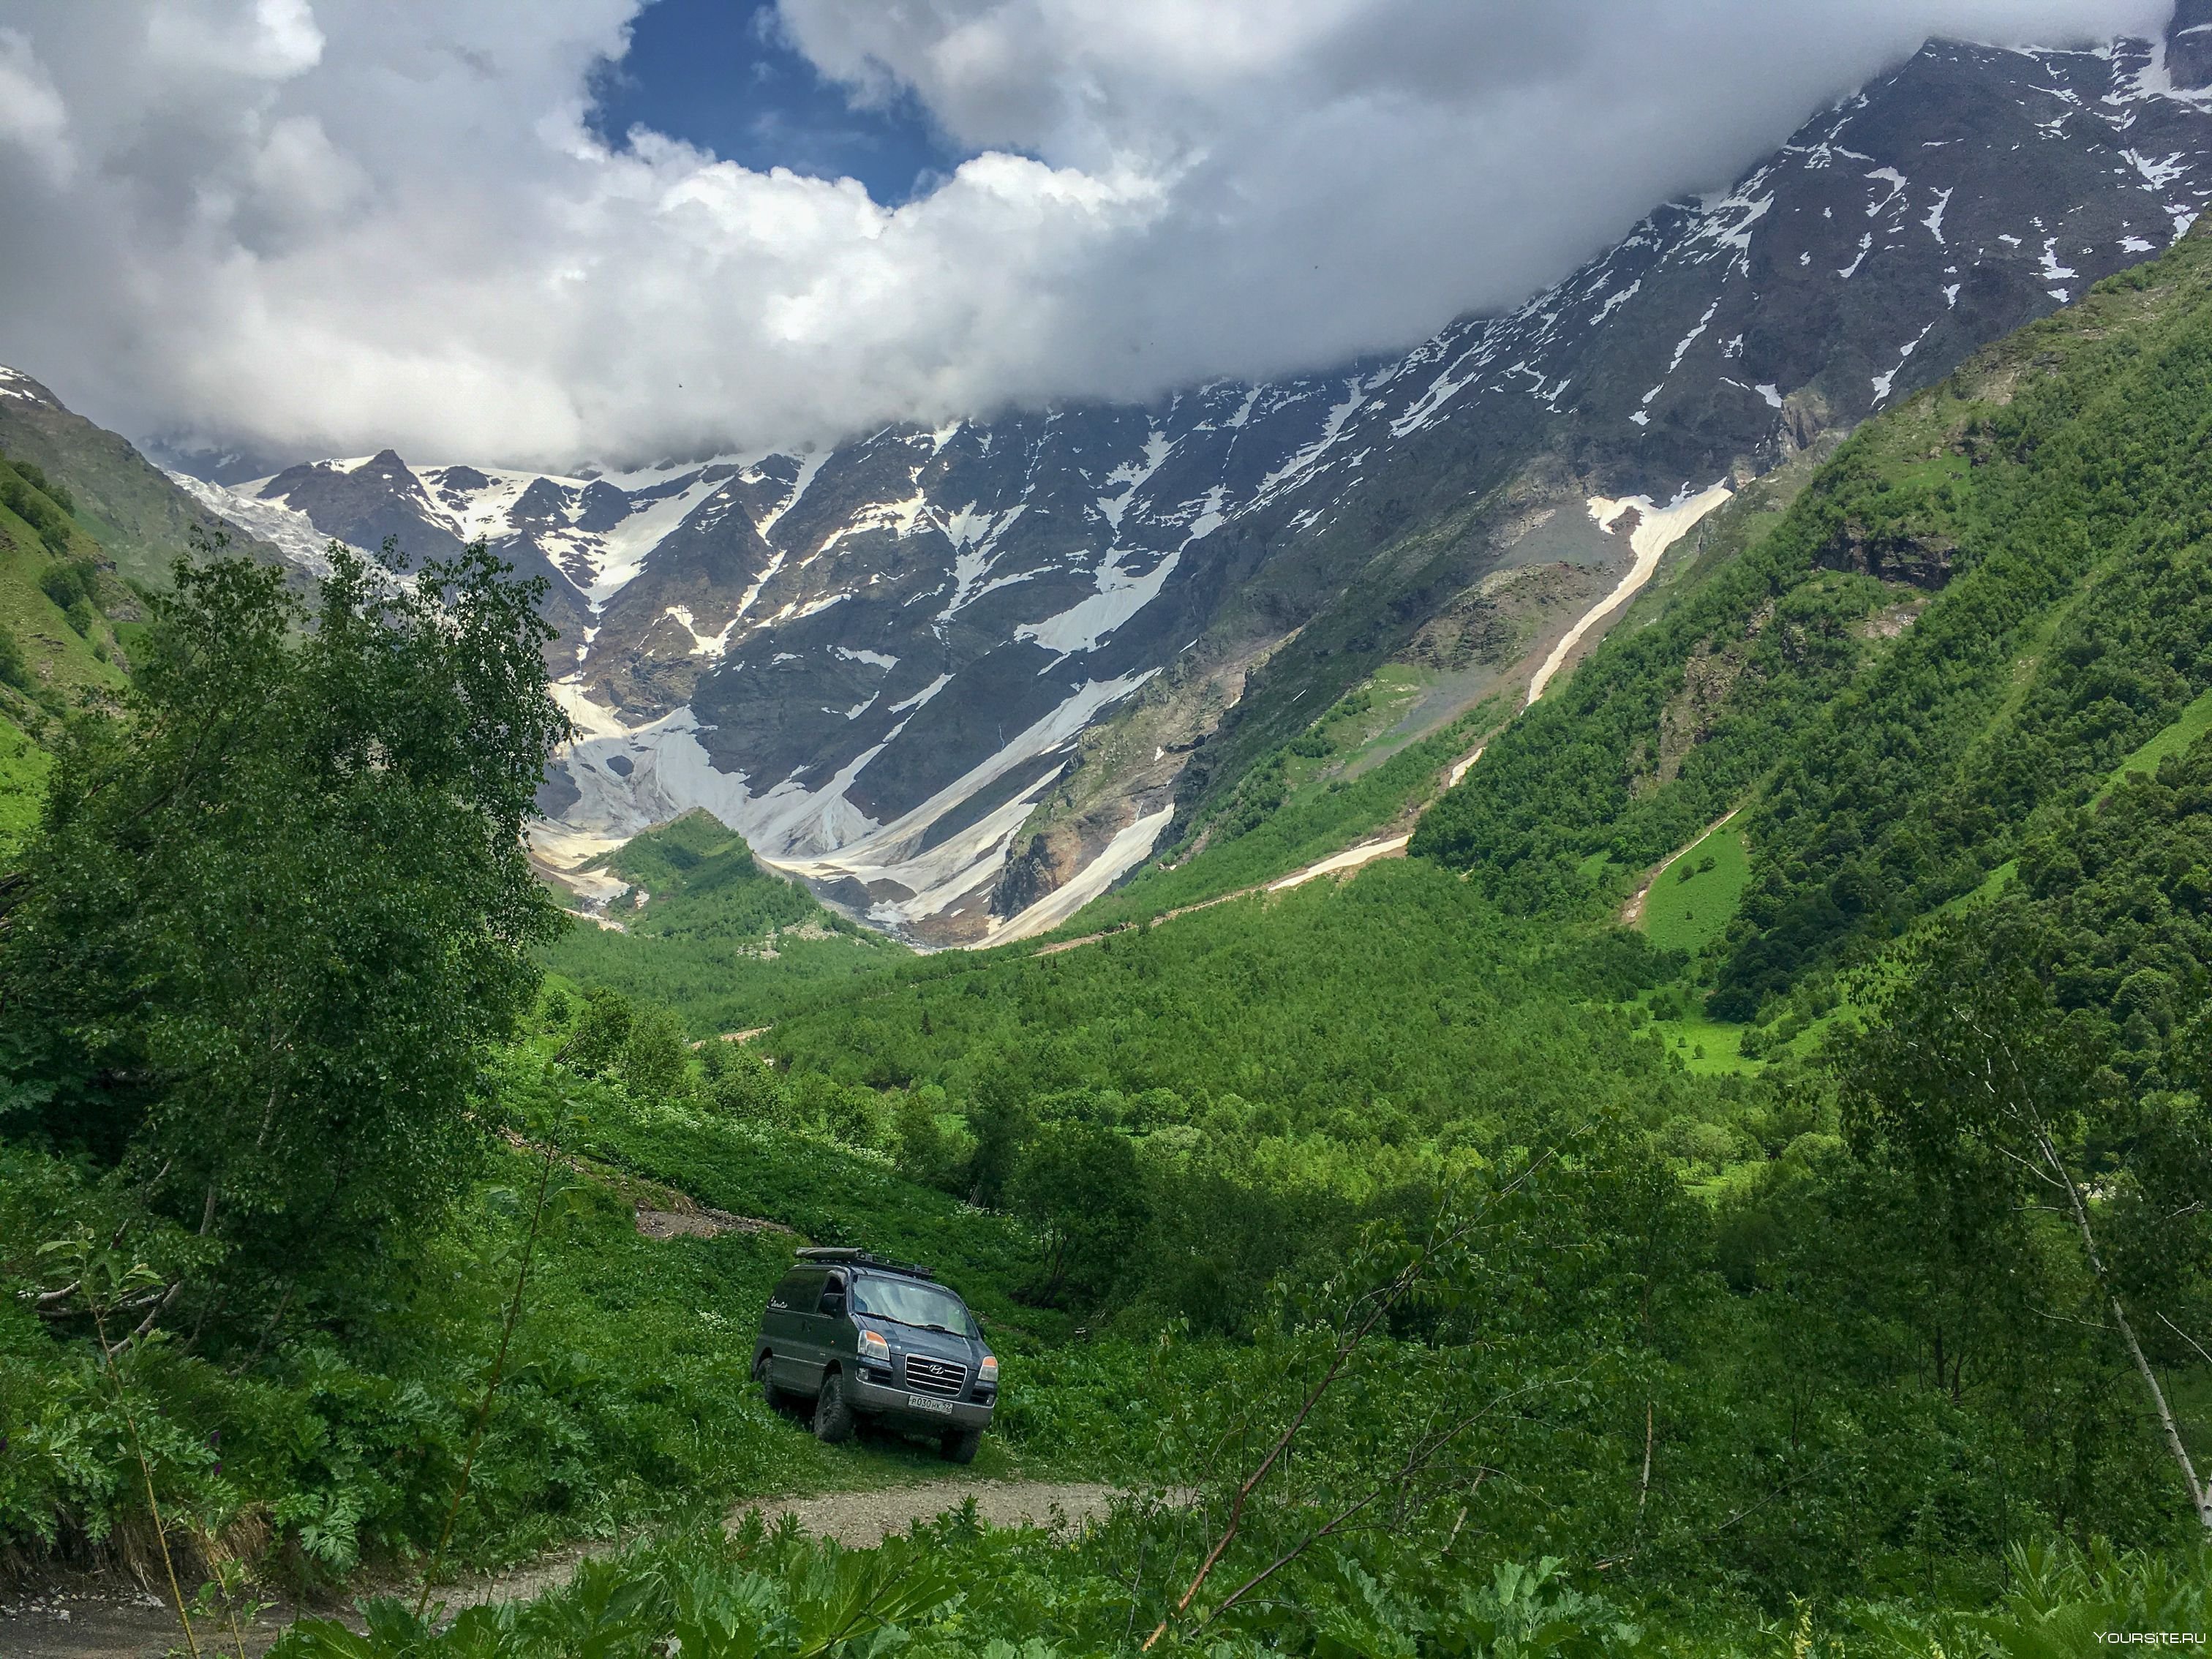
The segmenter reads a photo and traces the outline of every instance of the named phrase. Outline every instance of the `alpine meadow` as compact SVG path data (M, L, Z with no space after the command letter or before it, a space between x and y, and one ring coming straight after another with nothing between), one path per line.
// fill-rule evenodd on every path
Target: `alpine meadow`
M289 1659L2040 1659L2212 1636L2212 0L2117 36L2084 9L1898 3L1845 20L1869 69L1729 159L1733 184L1667 204L1549 287L1301 368L992 397L942 370L971 413L804 426L774 445L631 436L650 353L574 401L607 428L556 467L518 438L481 465L403 460L393 403L329 388L328 429L131 404L58 332L1 329L0 538L0 1650ZM912 270L831 268L744 324L799 340L864 290L880 351L927 263L929 213L1036 169L1105 241L1130 208L1019 123L1048 89L1112 135L1137 33L1077 52L1050 6L884 23L804 0L732 10L628 1L570 101L603 125L530 140L611 173L571 230L679 163L705 169L654 210L690 213L769 179L788 238L811 190L860 215L894 160L920 170L870 234ZM368 223L389 181L350 184L345 82L319 116L186 117L183 80L135 131L267 281L331 228L240 208L258 189L194 149L242 120ZM0 200L94 194L102 92L64 19L0 3L1 98L75 170L45 174L0 118ZM448 222L391 252L391 287L451 295L448 335L375 347L451 361L459 411L482 376L521 428L533 395ZM258 64L303 27L321 44L286 99L370 52L322 1L147 15L145 41ZM750 64L749 142L848 143L842 162L752 153L665 91L690 59ZM1425 73L1537 104L1524 53L1599 49L1577 20L1540 49L1485 3L1481 68L1437 44ZM566 252L531 305L638 271L636 307L722 279L685 253ZM1239 75L1306 24L1239 4L1206 38ZM1328 76L1431 26L1349 3ZM1129 94L1164 133L1231 95L1194 81ZM1069 243L1047 281L1097 295L1138 280ZM1222 198L1274 187L1197 146L1178 165ZM1146 185L1145 237L1201 213L1179 174ZM956 349L990 362L1049 331L1003 294L1006 333ZM513 61L444 46L489 112ZM1018 35L1035 85L978 92ZM419 314L359 303L340 335Z

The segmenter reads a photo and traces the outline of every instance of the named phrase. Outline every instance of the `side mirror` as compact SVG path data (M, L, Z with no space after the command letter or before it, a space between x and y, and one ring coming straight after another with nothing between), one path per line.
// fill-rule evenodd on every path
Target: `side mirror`
M821 1316L831 1317L842 1317L845 1310L845 1296L841 1292L828 1292L822 1297L818 1310Z

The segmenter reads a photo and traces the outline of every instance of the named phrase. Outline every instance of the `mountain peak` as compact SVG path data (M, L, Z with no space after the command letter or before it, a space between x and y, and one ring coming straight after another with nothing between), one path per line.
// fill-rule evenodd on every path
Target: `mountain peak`
M34 404L58 410L63 407L50 391L27 374L15 368L0 366L0 396Z

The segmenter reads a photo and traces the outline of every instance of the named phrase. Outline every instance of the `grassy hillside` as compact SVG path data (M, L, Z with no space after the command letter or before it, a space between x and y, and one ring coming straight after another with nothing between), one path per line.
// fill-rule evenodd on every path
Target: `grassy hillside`
M118 578L105 550L76 515L79 503L67 484L24 458L0 455L0 858L4 858L37 820L50 762L44 744L59 720L88 705L112 705L124 684L128 665L127 641L143 628L143 606L137 592Z
M11 721L0 715L0 860L5 860L36 822L50 762L46 752Z
M2172 723L2158 732L2116 767L2094 799L2100 800L2133 774L2155 775L2166 757L2184 754L2212 727L2212 690L2208 690L2183 709Z
M0 403L0 847L34 817L50 723L88 703L112 704L128 672L130 646L145 627L144 586L165 582L172 559L186 550L191 532L220 527L121 439L69 412L36 384L16 375Z
M1370 836L1410 829L1411 815L1441 787L1442 774L1507 717L1504 699L1494 697L1437 730L1411 741L1399 730L1399 720L1423 690L1424 678L1415 671L1394 665L1324 711L1304 732L1248 772L1215 808L1198 817L1178 846L1165 849L1122 887L1088 906L1065 932L1079 933L1132 922L1275 879Z
M137 596L117 578L103 549L71 515L74 498L66 487L27 462L21 470L0 454L0 711L29 725L121 687L126 658L117 629L141 615Z
M273 548L230 529L187 496L125 440L70 411L44 386L16 374L9 382L10 396L0 397L0 453L30 463L70 489L77 525L96 540L123 579L158 586L166 580L171 562L188 548L193 530L230 533L238 550L270 562L278 559Z
M1748 866L1741 833L1724 827L1708 835L1662 869L1652 883L1639 921L1644 933L1660 948L1693 955L1720 937L1736 912L1748 879Z

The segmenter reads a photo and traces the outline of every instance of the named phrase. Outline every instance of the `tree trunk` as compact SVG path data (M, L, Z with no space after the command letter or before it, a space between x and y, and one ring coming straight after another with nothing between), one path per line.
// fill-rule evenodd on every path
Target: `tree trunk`
M2163 1390L2136 1335L2117 1290L2112 1286L2095 1242L2088 1212L2078 1187L2048 1134L2038 1129L2041 1153L2065 1189L2087 1260L2101 1292L2105 1295L2121 1339L2149 1395L2169 1451L2179 1468L2193 1508L2203 1530L2212 1534L2212 1493L2200 1482Z

